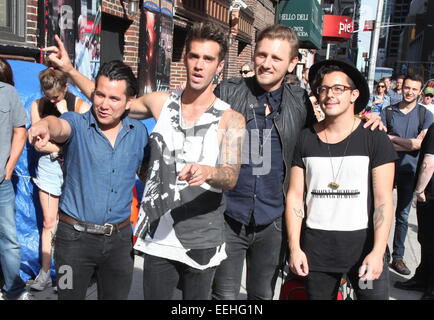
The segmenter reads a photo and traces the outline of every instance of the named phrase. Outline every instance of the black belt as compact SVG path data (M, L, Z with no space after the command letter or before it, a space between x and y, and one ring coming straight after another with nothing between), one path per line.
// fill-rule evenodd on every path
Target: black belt
M130 224L129 218L120 223L116 224L109 224L101 225L93 224L77 220L60 211L59 212L59 220L73 226L75 230L82 232L87 232L92 234L96 234L110 236L112 235L113 230L119 230L124 227Z

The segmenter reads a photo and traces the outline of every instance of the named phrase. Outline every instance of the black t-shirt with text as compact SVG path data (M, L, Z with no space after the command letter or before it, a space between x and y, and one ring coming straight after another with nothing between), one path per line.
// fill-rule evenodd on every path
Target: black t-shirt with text
M397 156L392 144L385 133L377 130L373 131L364 128L361 122L358 127L344 140L335 144L326 144L319 139L313 127L304 129L300 134L294 155L293 165L305 169L305 185L306 191L305 204L306 215L305 228L302 234L301 245L308 258L309 269L313 271L336 272L347 272L364 258L372 248L373 242L373 228L372 217L374 209L371 170L381 165L395 161ZM335 190L329 186L332 181L340 186Z

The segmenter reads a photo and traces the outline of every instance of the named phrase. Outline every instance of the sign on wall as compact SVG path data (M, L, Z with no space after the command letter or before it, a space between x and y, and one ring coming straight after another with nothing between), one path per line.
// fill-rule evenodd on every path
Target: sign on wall
M173 39L173 1L169 0L155 0L153 1L144 1L144 9L142 13L140 31L140 42L139 53L140 59L138 71L139 85L139 95L155 91L169 91L170 85L170 66L172 57ZM158 1L158 7L155 6Z

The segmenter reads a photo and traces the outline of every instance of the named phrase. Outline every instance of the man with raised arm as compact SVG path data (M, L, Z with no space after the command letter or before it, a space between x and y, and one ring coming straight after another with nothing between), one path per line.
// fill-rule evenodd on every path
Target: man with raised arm
M220 73L224 65L224 59L227 49L226 34L213 23L196 23L188 33L184 61L187 72L187 82L185 90L171 94L159 92L144 95L135 101L143 117L154 117L157 122L150 138L151 153L142 204L135 234L139 237L134 248L144 253L144 299L171 299L175 288L179 285L183 293L183 299L209 299L216 266L226 257L224 238L224 206L222 190L233 188L237 181L241 158L241 144L243 139L245 123L243 117L214 95L212 82L214 75ZM73 68L59 40L59 48L52 47L45 49L55 51L48 58L68 74L86 95L90 96L94 84Z

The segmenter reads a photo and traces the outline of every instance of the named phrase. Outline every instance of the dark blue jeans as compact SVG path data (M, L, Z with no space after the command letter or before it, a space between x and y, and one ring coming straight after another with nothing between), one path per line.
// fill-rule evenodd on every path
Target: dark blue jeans
M358 271L360 264L358 264L347 273L347 278L350 282L355 294L357 300L389 300L389 270L386 258L384 258L383 271L379 279L369 282L359 282ZM307 292L310 300L336 300L337 295L339 288L341 279L343 275L342 273L333 273L310 271L308 275L305 279Z
M211 296L211 286L215 272L215 267L209 268L202 270L196 269L180 262L145 254L144 259L143 281L144 295L145 300L172 300L174 292L177 287L181 290L184 300L209 300Z
M434 288L434 200L430 200L423 203L419 202L417 204L418 240L421 246L421 261L415 272L414 277L419 281L424 283L429 288Z
M15 194L11 180L4 180L0 184L0 263L4 279L4 285L3 289L6 293L6 298L11 300L16 299L25 292L25 285L20 276L20 265L21 261L20 252L20 248L17 236L15 217Z
M134 261L132 246L132 230L129 225L117 231L113 230L112 236L98 235L77 231L69 224L59 221L55 239L54 256L58 281L58 296L59 300L84 300L91 278L95 273L97 280L98 300L127 300L130 289L132 280Z
M395 227L393 245L393 250L392 257L396 259L401 259L404 257L405 247L404 245L408 229L408 218L412 203L415 179L415 175L409 174L397 173L395 179L396 177L397 201L397 205L395 215Z
M274 290L280 267L282 266L286 245L281 217L270 224L265 226L246 226L226 216L225 217L225 232L226 252L229 257L220 264L217 268L214 280L212 298L220 300L234 300L238 298L241 284L242 273L244 262L246 259L247 272L246 287L248 300L271 300L274 294Z

